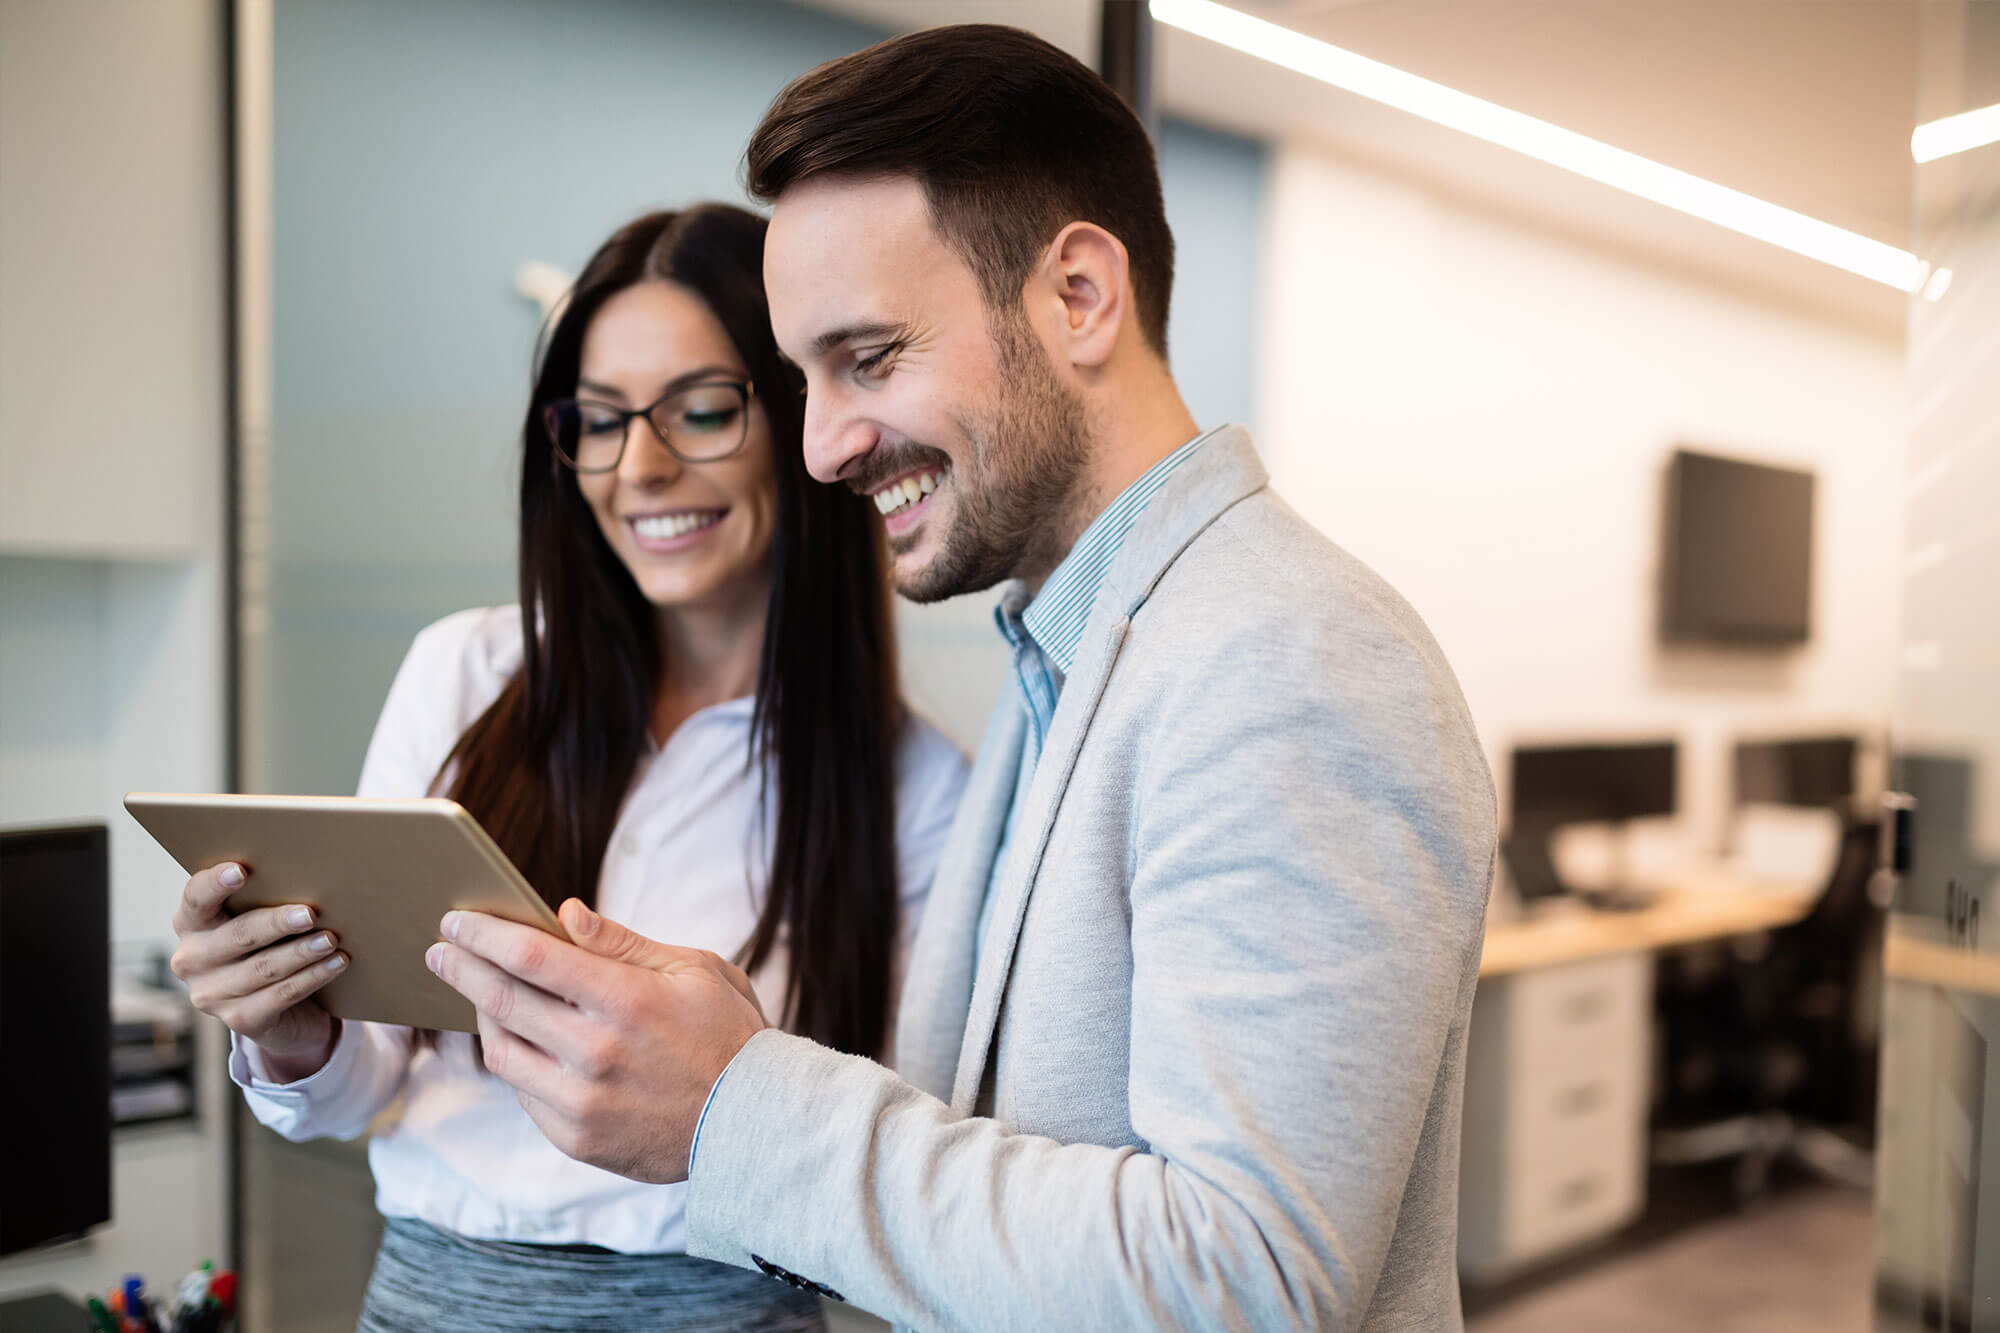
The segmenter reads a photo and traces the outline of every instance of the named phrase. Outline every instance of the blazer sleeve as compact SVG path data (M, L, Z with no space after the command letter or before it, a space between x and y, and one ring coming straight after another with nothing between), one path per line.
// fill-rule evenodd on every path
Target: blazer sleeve
M833 1288L860 1306L922 1329L1171 1328L1348 1329L1362 1324L1385 1258L1476 964L1494 848L1491 785L1455 686L1430 651L1390 633L1329 660L1325 639L1298 626L1197 648L1158 702L1172 734L1140 767L1130 889L1133 967L1128 1104L1141 1147L1065 1144L965 1117L873 1064L770 1031L746 1044L714 1095L689 1183L690 1252L735 1264L768 1263ZM1200 693L1222 659L1241 682L1222 707Z

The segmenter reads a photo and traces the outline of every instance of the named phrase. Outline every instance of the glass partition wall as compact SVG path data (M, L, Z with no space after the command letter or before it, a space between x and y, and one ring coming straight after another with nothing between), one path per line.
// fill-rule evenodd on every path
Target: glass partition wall
M1895 785L1914 799L1887 949L1877 1211L1877 1328L1884 1330L2000 1330L2000 921L1993 920L2000 869L2000 605L1992 594L2000 547L2000 145L1987 145L1916 166L1916 251L1932 268L1910 305L1908 401L1911 405L1909 471L1900 503L1906 550L1901 665L1895 717ZM2000 104L2000 5L1958 2L1923 5L1917 123Z

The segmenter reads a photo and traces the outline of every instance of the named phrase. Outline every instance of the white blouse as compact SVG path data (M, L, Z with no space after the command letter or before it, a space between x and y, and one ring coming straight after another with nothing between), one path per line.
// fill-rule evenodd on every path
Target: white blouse
M257 1119L291 1140L358 1137L401 1094L401 1118L369 1144L379 1210L473 1238L551 1244L592 1244L629 1254L685 1251L684 1184L644 1185L567 1158L545 1139L506 1085L483 1071L468 1034L443 1033L436 1050L415 1050L408 1027L348 1022L324 1068L292 1084L273 1083L253 1041L236 1039L229 1068ZM753 932L767 879L775 819L759 818L760 773L746 761L754 701L744 697L700 710L643 757L605 853L597 910L647 936L732 957ZM447 617L418 634L392 685L363 765L358 794L369 797L423 796L460 735L495 699L522 661L518 607L473 609ZM897 754L896 816L902 912L894 981L899 978L967 772L963 754L929 723L913 718ZM782 1012L787 962L782 941L751 979L767 1014Z

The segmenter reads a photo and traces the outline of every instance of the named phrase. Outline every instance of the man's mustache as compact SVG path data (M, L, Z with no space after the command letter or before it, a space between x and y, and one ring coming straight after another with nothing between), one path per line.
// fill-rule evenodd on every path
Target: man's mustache
M844 482L856 494L867 495L894 479L916 470L933 469L941 470L949 466L949 456L939 450L919 445L900 445L890 449L873 450Z

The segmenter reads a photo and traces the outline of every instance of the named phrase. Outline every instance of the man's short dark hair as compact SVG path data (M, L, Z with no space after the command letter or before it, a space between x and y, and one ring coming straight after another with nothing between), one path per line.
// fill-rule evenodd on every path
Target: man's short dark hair
M1153 147L1136 115L1101 78L1073 57L1030 33L1001 25L969 24L928 29L887 41L818 67L785 87L757 127L746 152L747 184L752 195L769 203L795 184L823 175L910 175L921 185L937 232L970 265L990 309L1012 311L1033 268L1060 228L1076 220L1093 223L1116 235L1128 250L1136 316L1147 343L1164 357L1174 255Z

